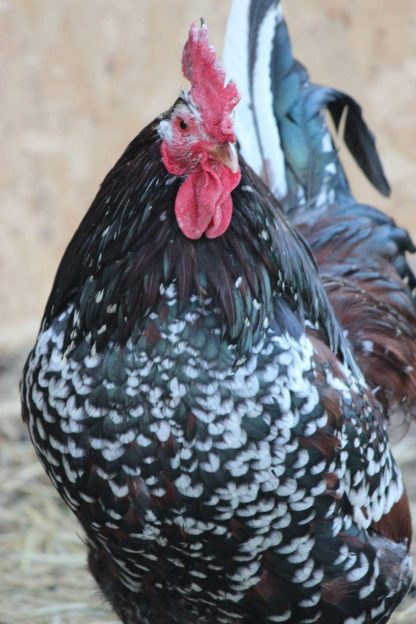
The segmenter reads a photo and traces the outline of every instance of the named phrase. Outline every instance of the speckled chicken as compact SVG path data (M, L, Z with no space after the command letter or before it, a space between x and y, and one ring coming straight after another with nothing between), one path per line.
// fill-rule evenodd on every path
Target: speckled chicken
M346 624L386 621L412 581L407 549L411 525L402 478L390 450L382 410L357 367L327 297L308 246L287 221L266 185L236 153L232 113L239 97L235 84L226 80L203 26L192 27L183 55L183 73L192 85L165 114L154 121L133 140L106 178L61 261L34 349L26 362L22 385L23 416L42 464L61 496L77 517L86 534L90 571L121 620L127 624L182 623L221 624L262 622Z

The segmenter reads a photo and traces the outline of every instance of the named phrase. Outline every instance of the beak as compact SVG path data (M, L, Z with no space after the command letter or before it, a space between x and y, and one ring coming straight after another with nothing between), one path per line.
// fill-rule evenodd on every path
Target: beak
M230 170L234 173L238 172L239 168L238 154L236 147L234 143L227 142L217 146L213 149L211 153L213 158L227 166Z

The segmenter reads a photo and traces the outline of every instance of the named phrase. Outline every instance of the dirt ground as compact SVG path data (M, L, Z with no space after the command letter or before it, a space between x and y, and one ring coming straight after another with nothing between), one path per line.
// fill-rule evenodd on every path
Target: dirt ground
M220 49L229 2L225 0L126 0L70 0L64 3L47 0L0 0L0 132L2 151L0 174L0 507L0 624L83 624L116 622L102 603L86 571L83 545L76 525L44 477L20 421L17 385L24 359L34 340L56 267L67 241L90 203L101 179L135 133L172 103L184 81L180 75L180 54L190 23L204 15L210 29L212 42ZM375 133L393 191L391 199L382 199L370 188L342 150L356 196L389 212L416 237L415 205L416 193L416 8L415 0L302 0L286 2L284 6L298 58L307 65L314 80L349 92L362 103L367 121ZM416 435L413 427L405 434L395 430L396 454L402 464L413 508L416 504ZM397 624L416 623L416 602L409 598L393 621Z

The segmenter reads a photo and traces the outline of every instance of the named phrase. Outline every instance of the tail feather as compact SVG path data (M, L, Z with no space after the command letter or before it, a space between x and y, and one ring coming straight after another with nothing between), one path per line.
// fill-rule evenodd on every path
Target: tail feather
M391 191L389 184L386 177L376 148L375 139L373 134L368 127L363 117L361 107L353 98L346 94L333 89L326 89L327 93L326 100L326 107L331 115L337 130L339 130L343 113L347 109L343 139L346 145L357 163L373 186L384 196L389 196Z
M363 119L361 108L353 98L343 92L311 84L306 68L293 57L289 35L279 0L234 0L228 22L224 52L224 62L228 72L238 85L242 98L236 113L236 131L244 158L265 181L287 209L300 203L319 206L335 199L334 192L348 193L348 185L331 135L325 122L324 111L328 110L334 121L335 126L338 131L345 110L347 114L343 139L352 155L371 183L385 196L391 192L376 149L374 137Z
M273 94L270 88L269 66L262 61L264 57L268 58L272 55L274 33L278 24L282 18L280 7L274 0L243 0L233 2L227 26L224 54L224 63L228 72L237 84L242 97L235 118L235 127L242 154L256 173L262 177L278 196L283 196L287 193L284 165L283 152L280 141L279 131L274 118L270 113L273 107Z

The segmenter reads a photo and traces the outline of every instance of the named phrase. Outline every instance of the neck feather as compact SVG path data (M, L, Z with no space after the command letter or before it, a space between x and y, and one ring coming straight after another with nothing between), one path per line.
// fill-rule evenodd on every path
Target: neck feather
M176 222L174 206L182 180L169 174L163 166L160 156L160 139L153 123L135 138L106 177L97 195L70 243L61 262L45 312L43 326L47 326L70 305L73 310L64 346L75 345L89 335L100 350L110 339L123 344L135 331L139 331L152 311L157 310L163 291L171 284L175 285L180 309L184 309L193 295L212 298L214 307L218 309L224 337L240 350L249 348L252 341L273 315L276 297L281 297L299 318L305 314L312 322L320 324L334 348L340 340L339 331L308 248L303 241L286 223L272 195L252 171L242 162L242 182L233 193L234 210L230 225L223 235L213 239L190 240L183 235Z

